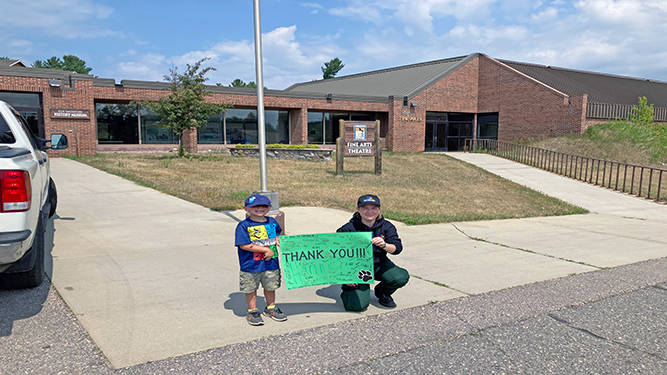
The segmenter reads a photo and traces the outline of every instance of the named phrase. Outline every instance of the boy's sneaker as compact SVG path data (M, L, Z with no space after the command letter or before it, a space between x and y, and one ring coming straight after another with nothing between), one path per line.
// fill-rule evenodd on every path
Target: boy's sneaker
M273 320L281 322L287 320L287 318L285 314L277 307L271 308L270 310L267 306L264 311L264 315L271 317Z
M261 312L259 310L255 309L255 310L250 311L247 316L247 320L250 325L257 326L265 324L261 316Z

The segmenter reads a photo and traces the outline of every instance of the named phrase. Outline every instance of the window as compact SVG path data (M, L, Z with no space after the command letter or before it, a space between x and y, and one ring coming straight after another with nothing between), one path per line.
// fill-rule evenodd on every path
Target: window
M16 142L15 138L9 126L6 122L2 116L0 116L0 143L5 144L12 144Z
M493 113L489 114L478 114L478 131L477 138L484 139L491 139L498 140L498 113Z
M138 129L138 115L137 106L128 104L118 104L96 103L96 118L98 134L98 143L103 144L139 144Z
M141 138L143 144L178 144L178 138L171 129L163 128L154 124L160 120L160 117L150 110L140 106L140 117L142 137Z

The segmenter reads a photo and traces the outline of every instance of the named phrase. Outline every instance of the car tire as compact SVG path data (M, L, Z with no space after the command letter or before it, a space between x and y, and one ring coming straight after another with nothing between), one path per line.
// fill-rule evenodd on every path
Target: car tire
M30 251L35 251L35 260L33 268L29 271L13 273L6 273L0 274L0 286L6 289L16 289L33 288L38 286L42 283L44 275L44 230L42 216L40 213L32 247Z
M48 218L52 218L56 211L57 203L57 193L56 186L53 180L51 179L50 178L48 193L48 202L51 204Z

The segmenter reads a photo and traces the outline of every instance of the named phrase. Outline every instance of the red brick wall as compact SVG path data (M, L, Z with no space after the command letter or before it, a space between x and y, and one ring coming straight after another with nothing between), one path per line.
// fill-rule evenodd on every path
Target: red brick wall
M586 127L587 96L568 97L486 56L479 56L409 100L417 103L417 107L403 106L403 97L398 97L388 103L329 99L315 99L265 96L265 109L289 110L291 144L307 144L307 111L344 112L355 111L380 113L381 135L386 138L385 146L391 151L420 152L424 150L425 123L426 111L474 113L499 112L499 140L510 140L523 137L538 137L571 134L579 134ZM67 134L71 146L64 153L90 155L97 153L97 132L95 120L95 101L127 103L132 100L156 100L169 94L168 90L126 88L122 86L106 87L94 87L91 81L75 81L75 91L67 91L49 87L48 79L24 77L0 76L0 90L42 93L46 136L56 132ZM215 93L207 100L218 103L229 103L238 108L256 108L256 96L252 94L231 94ZM82 109L91 111L91 119L79 120L51 119L49 109ZM187 136L187 143L191 148L196 146L196 131ZM50 154L61 155L63 150Z
M499 112L499 140L510 141L520 138L534 138L558 136L580 133L584 124L586 97L570 97L546 86L486 56L479 56L479 100L478 113Z
M74 81L75 91L66 91L61 88L54 88L49 86L48 78L19 77L9 76L0 76L0 90L7 91L41 93L44 112L44 119L45 137L49 139L52 133L62 133L68 136L69 149L56 151L49 150L50 156L59 156L65 154L92 155L96 153L95 109L92 98L93 94L92 81ZM50 109L68 109L89 110L91 119L51 119L50 114ZM63 81L63 87L69 88L69 82Z
M291 144L307 144L308 138L308 133L307 135L308 128L307 115L306 108L301 108L297 109L293 109L289 111L290 135L291 138L290 141Z

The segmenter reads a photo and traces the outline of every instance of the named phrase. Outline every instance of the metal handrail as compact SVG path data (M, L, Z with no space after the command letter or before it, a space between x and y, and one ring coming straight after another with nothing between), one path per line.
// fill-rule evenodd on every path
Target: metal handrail
M465 149L471 152L483 152L511 160L595 185L653 200L659 202L667 203L667 192L663 183L663 178L667 178L667 170L612 161L563 153L525 145L489 139L465 139Z

